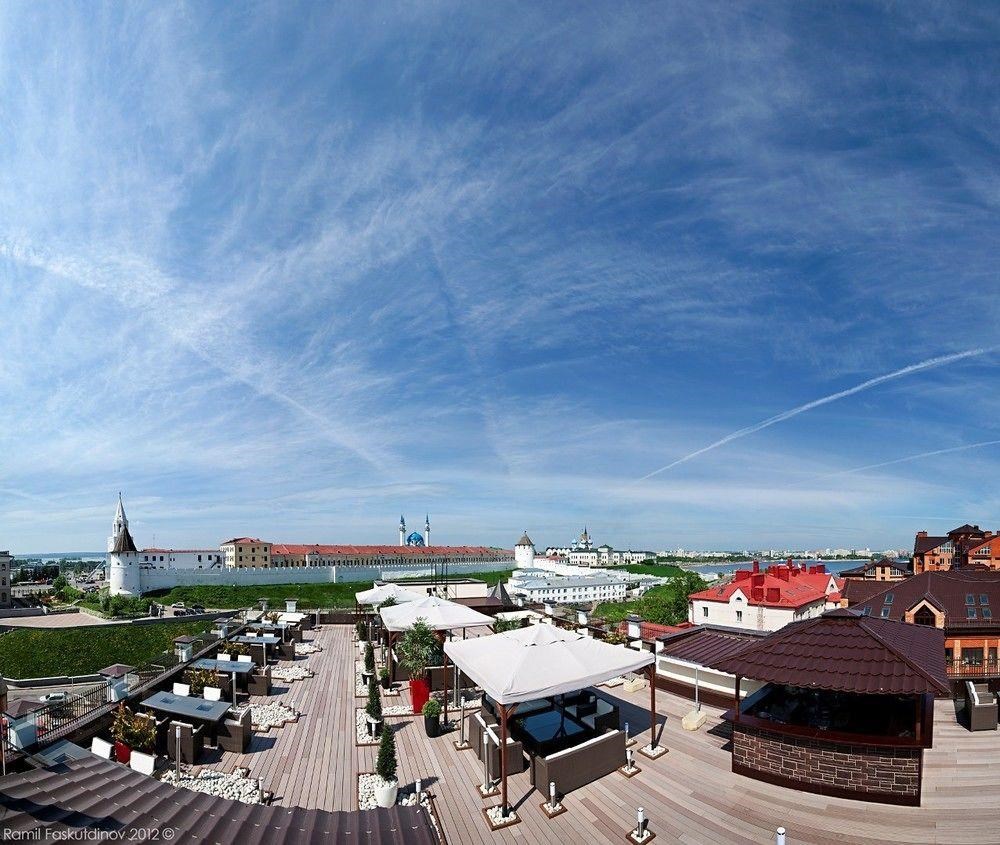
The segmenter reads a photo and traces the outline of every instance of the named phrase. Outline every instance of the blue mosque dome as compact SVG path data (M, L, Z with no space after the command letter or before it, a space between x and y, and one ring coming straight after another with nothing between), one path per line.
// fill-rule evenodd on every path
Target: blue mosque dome
M425 543L423 535L418 532L414 531L407 536L406 541L406 546L416 546L423 547Z

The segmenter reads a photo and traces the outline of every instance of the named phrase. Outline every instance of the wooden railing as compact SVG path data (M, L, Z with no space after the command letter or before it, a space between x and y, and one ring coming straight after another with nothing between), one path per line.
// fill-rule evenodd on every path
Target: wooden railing
M1000 677L1000 661L994 660L984 660L976 662L960 659L946 661L946 668L948 677L955 678L977 678Z

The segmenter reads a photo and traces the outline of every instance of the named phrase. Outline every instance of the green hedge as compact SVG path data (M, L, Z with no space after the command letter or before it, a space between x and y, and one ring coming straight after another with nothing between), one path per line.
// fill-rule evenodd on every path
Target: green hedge
M104 667L116 663L138 665L171 648L174 637L202 632L206 627L205 621L179 621L137 625L123 624L86 626L60 629L36 629L20 628L0 637L0 675L13 678L25 678L91 674Z

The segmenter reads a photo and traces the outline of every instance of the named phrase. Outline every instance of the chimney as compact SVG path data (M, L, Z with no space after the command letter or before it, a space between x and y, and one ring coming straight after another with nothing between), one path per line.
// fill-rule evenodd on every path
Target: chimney
M928 536L928 532L926 530L922 531L918 531L916 535L919 538L924 537L924 538Z
M780 601L781 593L780 589L777 587L768 587L767 590L767 602L776 602Z
M787 566L777 567L776 577L786 582L790 581L790 570Z
M755 602L763 601L764 595L764 588L760 586L754 586L751 591L751 600Z
M752 572L756 574L760 571L760 564L758 560L754 560L753 563L752 568Z
M755 588L762 587L765 582L765 575L760 573L752 575L752 586Z
M748 570L739 570L735 572L734 581L739 582L744 581L750 578L752 573Z

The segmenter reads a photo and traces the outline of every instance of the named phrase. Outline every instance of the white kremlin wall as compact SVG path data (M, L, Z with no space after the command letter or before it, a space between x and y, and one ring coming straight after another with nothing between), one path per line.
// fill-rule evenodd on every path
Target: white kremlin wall
M185 586L251 586L255 585L366 582L407 578L433 577L434 566L415 564L407 567L394 566L308 567L205 569L139 568L139 593ZM449 577L479 572L505 571L513 566L513 560L488 563L449 563L447 569ZM124 579L115 570L119 568L112 563L109 567L111 594L137 594L129 579Z

